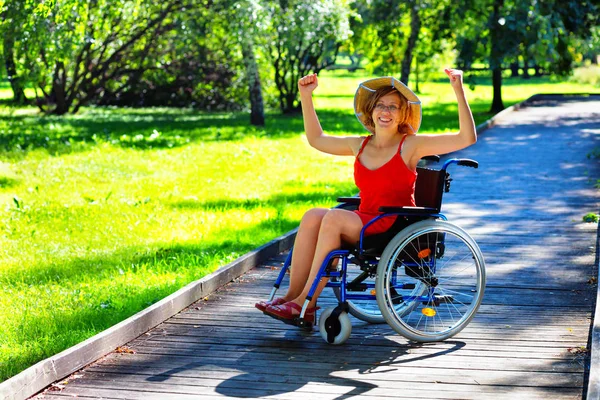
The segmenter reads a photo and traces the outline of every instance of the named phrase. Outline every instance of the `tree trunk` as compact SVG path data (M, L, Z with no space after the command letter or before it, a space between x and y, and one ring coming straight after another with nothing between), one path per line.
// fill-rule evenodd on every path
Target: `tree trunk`
M254 53L252 38L246 35L241 41L242 53L247 74L249 91L249 98L251 107L250 122L252 125L259 126L265 126L264 108L264 104L262 95L262 91L258 67Z
M503 56L501 46L500 44L502 32L502 27L498 22L500 11L504 3L504 0L494 0L493 7L493 11L490 22L490 37L491 41L490 50L490 67L492 70L493 92L493 98L490 113L497 113L505 108L503 104L501 91L502 83L502 68Z
M497 67L492 70L493 90L493 98L491 107L490 112L497 113L501 111L505 108L502 99L501 86L502 88L502 67Z
M51 111L52 114L59 115L63 115L69 112L70 104L67 104L67 98L65 89L66 85L65 79L65 67L63 62L57 62L55 68L53 76L52 86L52 90L50 94L51 98L54 102L55 106Z
M522 79L528 79L530 78L529 71L529 62L527 57L524 57L524 63Z
M510 64L511 73L511 77L518 77L519 75L519 66L518 61L517 61Z
M419 1L415 0L411 5L411 30L407 45L402 62L401 67L401 74L400 81L407 85L408 85L409 78L413 55L413 51L416 45L420 31L421 23L420 17L418 12L419 8Z
M283 111L284 114L295 114L301 111L301 105L295 105L296 100L297 96L297 89L296 91L292 91L286 94L285 97L285 108Z
M27 99L25 95L21 80L17 74L15 61L14 60L14 39L10 35L6 35L3 40L5 64L7 74L13 93L13 102L16 104L22 105L27 103Z
M415 66L416 64L415 72L416 78L415 93L419 94L420 93L419 84L419 65L418 61L419 61L418 55L415 60Z

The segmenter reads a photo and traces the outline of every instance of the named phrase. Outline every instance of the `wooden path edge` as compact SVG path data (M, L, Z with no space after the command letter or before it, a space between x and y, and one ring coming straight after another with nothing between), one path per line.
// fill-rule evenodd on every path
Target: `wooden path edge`
M211 274L189 284L163 299L117 324L84 341L57 354L41 361L0 384L0 400L18 400L25 399L39 392L51 384L64 378L138 337L203 297L207 296L256 266L292 247L298 229L294 229L222 267Z
M110 328L76 345L37 363L0 384L0 400L22 400L34 395L53 383L62 379L77 371L143 334L179 312L199 299L208 295L272 257L292 247L298 229L294 229L222 267L211 274L189 284L165 298ZM591 364L587 399L600 399L600 353L600 320L594 317ZM478 135L497 124L496 122L530 102L541 97L558 95L536 94L521 102L508 107L476 127ZM594 363L599 366L593 368ZM590 397L593 393L597 397Z
M598 306L600 303L600 287L598 287L595 308L592 317L592 326L589 344L590 348L590 368L588 372L588 383L585 398L588 400L596 400L600 399L600 315ZM596 258L595 260L599 279L600 277L600 221L598 224L596 244Z

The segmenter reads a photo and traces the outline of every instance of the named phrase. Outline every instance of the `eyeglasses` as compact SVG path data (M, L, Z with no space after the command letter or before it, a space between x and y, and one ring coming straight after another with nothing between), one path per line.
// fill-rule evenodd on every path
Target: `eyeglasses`
M376 110L382 112L387 111L391 113L396 113L401 109L395 105L391 105L387 106L383 104L380 103L375 106L375 108Z

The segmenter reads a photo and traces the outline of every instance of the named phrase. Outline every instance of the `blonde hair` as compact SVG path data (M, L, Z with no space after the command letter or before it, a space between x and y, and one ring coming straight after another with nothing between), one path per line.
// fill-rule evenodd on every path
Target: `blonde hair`
M414 132L409 125L408 121L410 120L411 114L411 109L408 103L408 99L393 86L387 86L376 90L370 94L366 101L361 104L361 109L357 110L364 115L364 123L374 129L375 125L372 116L373 111L381 98L389 94L395 93L399 96L400 100L399 110L402 114L402 118L398 126L398 132L413 134Z

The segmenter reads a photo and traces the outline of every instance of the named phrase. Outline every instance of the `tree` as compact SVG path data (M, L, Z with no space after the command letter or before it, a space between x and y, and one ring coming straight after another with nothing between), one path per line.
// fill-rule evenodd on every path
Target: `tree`
M477 60L486 61L492 71L493 99L490 112L498 112L504 108L501 96L502 80L502 70L507 60L513 60L522 54L526 66L530 60L554 74L564 75L571 72L573 64L572 44L577 38L588 37L598 22L598 6L590 2L548 0L544 1L530 0L470 0L470 4L465 10L457 9L454 15L453 24L459 32L457 40L460 49L459 62L466 66ZM487 15L487 24L482 25L478 22Z
M28 102L24 91L24 80L21 76L15 57L15 46L18 46L18 39L27 31L23 29L26 25L27 16L33 9L31 1L10 1L0 5L0 33L3 37L2 46L2 54L7 75L13 94L13 102L17 104L24 104Z
M309 2L297 0L270 0L265 2L270 22L269 55L274 68L275 82L279 95L279 105L282 112L287 113L299 111L297 81L301 77L311 72L317 73L326 67L334 64L341 43L350 37L349 19L351 12L350 8L346 0L316 0Z
M93 102L102 105L192 107L209 111L240 111L247 103L248 93L246 76L237 33L233 28L231 8L236 4L229 0L211 0L209 1L197 1L181 10L173 12L170 16L172 28L155 39L155 50L150 56L150 68L145 69L136 80L128 80L129 85L117 92L119 82L109 84L100 99Z
M413 53L420 33L421 25L421 19L419 13L420 4L418 0L414 0L407 3L410 8L410 33L405 50L403 59L402 59L400 80L405 84L408 85L409 77L411 71L411 67L413 59Z
M158 3L145 0L92 0L85 2L73 0L57 0L53 2L39 3L31 17L32 31L36 32L23 46L22 50L31 73L31 78L43 94L43 99L38 99L38 106L45 112L61 115L70 111L76 112L81 106L100 99L108 92L117 94L136 84L146 70L154 68L158 52L157 39L174 28L172 14L184 6L183 0L168 0Z
M508 45L504 42L506 33L503 28L505 23L500 17L501 8L504 6L504 0L493 0L493 9L488 22L490 41L489 65L492 72L493 97L490 112L497 113L505 108L502 99L501 89L502 83L502 67L505 55L509 52Z
M354 46L369 59L371 63L369 68L374 72L391 75L400 74L400 80L406 84L409 82L415 56L420 54L422 63L442 49L443 44L447 39L447 28L442 15L447 6L448 0L376 0L372 1L361 1L354 4L355 9L361 16L362 20L351 27L357 33L354 37ZM425 34L428 40L421 44L421 39Z
M251 110L250 117L251 124L257 126L264 126L265 122L263 96L258 64L255 54L255 39L261 32L257 29L258 21L265 15L261 15L262 8L256 0L242 0L236 4L233 21L233 31L239 39L248 82L248 91Z

